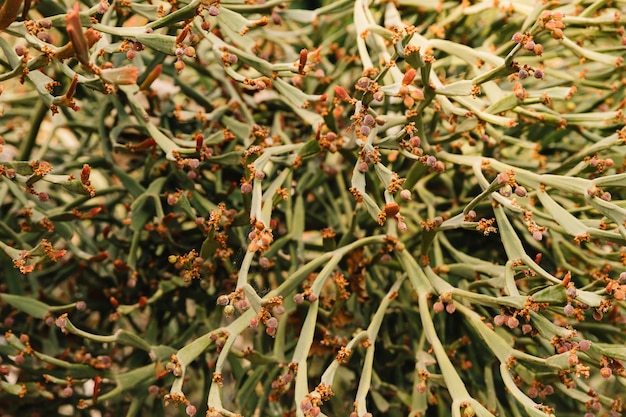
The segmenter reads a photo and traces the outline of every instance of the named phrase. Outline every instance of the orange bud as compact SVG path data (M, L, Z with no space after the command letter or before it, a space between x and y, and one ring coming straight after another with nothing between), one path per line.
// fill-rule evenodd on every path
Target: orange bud
M308 50L303 48L300 52L298 68L298 73L302 74L306 65L308 57Z
M90 171L91 171L90 167L88 164L84 164L80 174L81 180L82 183L85 184L89 182L90 175Z
M349 102L351 103L353 99L350 96L344 88L340 86L335 86L334 89L335 95L341 100L345 102Z
M394 202L390 203L385 204L385 206L384 210L387 217L393 217L399 212L400 208L398 204Z
M408 85L412 84L416 76L416 70L413 68L412 68L408 70L404 75L402 82L403 85Z

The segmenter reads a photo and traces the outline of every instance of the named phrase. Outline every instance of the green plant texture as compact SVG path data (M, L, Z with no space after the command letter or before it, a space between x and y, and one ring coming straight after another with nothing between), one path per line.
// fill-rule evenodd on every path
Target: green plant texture
M451 417L619 417L626 401L626 147L624 71L626 4L623 0L441 0L291 2L287 0L104 0L98 1L4 0L0 6L0 405L3 415L144 416Z

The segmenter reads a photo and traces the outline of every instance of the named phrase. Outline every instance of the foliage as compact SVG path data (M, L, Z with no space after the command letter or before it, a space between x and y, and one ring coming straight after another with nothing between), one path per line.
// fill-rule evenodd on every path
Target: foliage
M107 415L418 416L620 416L625 388L626 200L623 55L626 42L622 2L594 1L531 2L519 0L462 2L341 0L310 6L282 1L87 1L83 3L5 0L0 9L2 59L0 201L1 288L0 407L11 415L28 413L86 415L97 409Z

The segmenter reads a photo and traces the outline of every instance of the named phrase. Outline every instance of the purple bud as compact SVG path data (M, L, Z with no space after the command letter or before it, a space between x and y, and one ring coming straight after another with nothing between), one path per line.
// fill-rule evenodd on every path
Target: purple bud
M376 122L373 116L369 114L368 114L364 116L363 120L363 124L370 127L374 126L376 123Z
M586 351L590 349L591 343L589 340L581 340L578 345L579 349L582 351Z

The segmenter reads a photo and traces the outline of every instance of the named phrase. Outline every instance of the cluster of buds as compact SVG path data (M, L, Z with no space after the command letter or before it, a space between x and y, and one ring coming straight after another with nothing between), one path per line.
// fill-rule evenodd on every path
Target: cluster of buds
M427 166L432 170L438 173L442 173L445 172L446 167L443 161L438 160L435 156L431 155L423 155L420 160L423 164Z
M550 385L545 385L538 381L533 381L528 391L528 396L533 399L539 397L542 401L547 396L554 394L554 388Z
M262 253L268 250L274 238L273 237L272 229L265 227L264 223L260 221L255 221L253 230L247 235L250 240L248 247L248 251L253 252L258 252Z
M279 322L277 317L282 316L285 312L282 296L277 296L268 300L258 313L256 317L253 317L250 321L249 326L252 328L258 327L259 323L263 323L266 327L265 330L268 335L275 338Z
M165 369L169 372L170 372L176 377L181 377L183 374L183 368L179 361L177 356L173 353L170 358L170 361L166 364Z
M279 397L283 394L287 392L293 380L293 375L289 372L278 376L276 380L272 381L271 386L272 392L269 396L269 401L278 401Z
M414 106L416 101L424 101L424 94L422 90L412 85L417 73L414 68L410 68L404 75L397 97L401 98L405 107L410 109Z
M365 75L359 78L355 84L355 90L362 93L364 96L370 96L376 101L381 103L384 98L384 93L377 82L376 82L368 76Z
M516 329L519 325L519 321L516 316L515 314L511 315L504 314L500 314L495 316L494 317L494 324L499 327L505 325L511 329Z
M433 304L433 311L436 313L440 313L445 309L447 313L451 314L455 312L456 308L453 303L452 297L451 293L443 293L439 296L439 300Z
M619 280L608 280L605 290L607 294L612 294L615 300L622 301L626 298L626 272L622 272L620 275Z
M229 333L226 331L219 331L217 332L212 332L209 337L214 342L215 342L217 353L219 354L222 350L225 344L228 337L229 337Z
M528 194L526 188L516 183L515 178L513 171L505 171L499 173L496 178L497 183L503 186L499 190L500 194L506 197L510 197L514 192L517 197L524 197Z
M407 140L401 141L400 146L405 149L414 155L420 156L423 154L423 150L421 147L421 139L418 135L413 135Z
M181 271L181 276L185 282L189 282L194 279L199 279L201 276L201 271L205 264L205 260L198 255L197 251L195 249L184 255L168 255L168 262L174 265L177 270Z
M547 10L541 14L540 21L545 29L551 32L552 39L560 40L564 38L563 29L565 28L565 24L562 20L564 16L563 17L563 13L556 11L554 12Z
M603 172L605 169L613 167L615 163L613 159L611 158L601 159L594 155L593 157L586 159L586 160L589 164L590 167L595 168L597 172Z
M518 44L521 44L523 48L533 53L538 56L541 56L543 52L543 46L535 42L533 36L529 33L524 34L517 32L512 36L512 41Z
M243 292L244 291L240 289L227 295L222 295L217 298L217 305L224 307L224 312L227 317L231 317L234 313L236 309L242 312L247 310L250 306L250 305Z
M603 200L607 201L611 201L612 197L610 193L611 192L605 191L598 187L594 184L592 184L587 190L587 195L590 197L597 197Z
M532 212L527 210L526 209L523 213L525 223L526 223L528 231L532 234L533 239L540 241L543 239L543 234L547 231L547 227L543 226L540 226L534 221Z
M332 153L334 153L344 145L344 141L342 137L334 132L330 132L319 136L318 141L319 144L322 149L326 149Z

